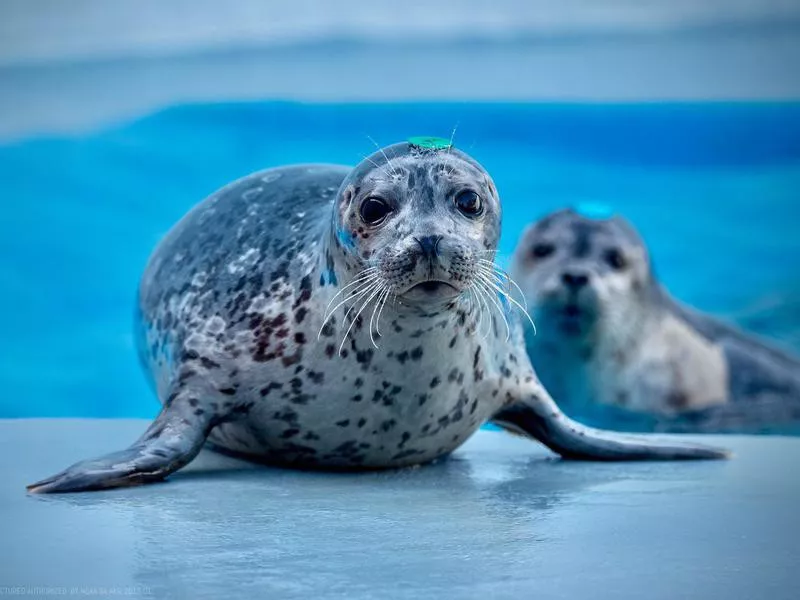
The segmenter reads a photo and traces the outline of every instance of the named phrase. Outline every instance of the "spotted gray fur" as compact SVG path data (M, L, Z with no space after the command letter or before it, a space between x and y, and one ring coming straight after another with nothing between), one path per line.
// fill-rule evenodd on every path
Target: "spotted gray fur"
M646 245L632 225L620 217L592 220L567 209L550 214L526 229L514 254L512 271L538 318L538 335L527 334L527 349L542 374L542 381L570 414L598 423L606 423L629 429L692 432L736 431L765 432L797 431L800 426L800 360L717 320L686 307L672 298L656 278Z
M193 459L206 439L219 449L263 462L307 468L340 469L390 468L425 463L449 454L489 419L542 441L564 457L606 459L720 458L722 451L673 440L621 438L567 420L541 386L527 358L518 317L502 304L511 334L504 331L499 312L483 313L466 296L476 281L479 259L493 260L502 218L499 198L489 175L470 157L452 148L433 151L402 143L378 151L355 168L325 165L290 166L259 172L232 183L198 205L172 229L153 254L140 284L137 327L141 361L164 407L144 436L127 449L79 464L28 488L35 492L60 492L106 488L160 480ZM359 303L345 291L370 267L387 300L378 322L349 310ZM384 222L372 225L361 219L360 206L367 198L379 198L392 207ZM466 189L481 198L481 214L467 215L456 206L455 197ZM338 295L346 301L326 319L326 309ZM479 330L480 319L487 319L490 326Z

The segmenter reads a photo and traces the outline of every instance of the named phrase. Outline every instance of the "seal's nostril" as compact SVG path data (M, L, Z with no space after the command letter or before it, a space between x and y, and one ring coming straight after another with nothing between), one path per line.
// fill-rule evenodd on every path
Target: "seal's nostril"
M434 235L432 236L424 236L420 238L414 237L415 240L419 245L424 256L428 258L433 258L438 256L438 250L439 244L443 237L439 235Z
M562 281L567 287L571 288L576 289L580 288L584 286L588 283L588 276L583 273L576 273L564 272L561 277Z

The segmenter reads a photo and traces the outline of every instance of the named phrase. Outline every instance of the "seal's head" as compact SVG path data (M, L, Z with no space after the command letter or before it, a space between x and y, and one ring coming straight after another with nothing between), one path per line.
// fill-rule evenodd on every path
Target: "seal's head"
M468 289L480 268L481 260L493 260L500 232L501 211L497 192L487 172L474 160L441 138L413 138L407 142L389 146L368 157L354 169L341 185L334 207L334 243L342 256L348 279L352 280L370 273L380 287L396 297L400 304L433 306L450 303Z
M570 209L555 212L527 228L516 249L512 264L512 274L539 318L540 330L551 330L557 335L583 339L595 333L601 328L621 328L634 319L640 306L648 302L655 288L647 250L641 238L629 223L619 217L589 218Z

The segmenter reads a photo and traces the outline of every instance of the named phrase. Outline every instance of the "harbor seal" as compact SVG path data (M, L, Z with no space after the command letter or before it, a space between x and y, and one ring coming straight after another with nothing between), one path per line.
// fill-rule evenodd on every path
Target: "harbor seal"
M510 270L539 319L538 335L526 334L529 355L541 374L542 382L568 414L591 423L629 429L690 432L800 432L800 360L676 301L657 280L646 245L632 225L621 217L592 218L568 208L545 217L525 230L512 258Z
M723 458L725 451L673 439L660 440L642 436L621 436L584 427L565 417L541 385L525 353L519 317L492 264L500 233L501 207L492 178L474 159L439 138L417 138L381 149L356 166L304 165L267 169L231 183L195 207L167 235L150 258L139 287L137 330L141 360L164 407L143 436L126 449L77 464L27 488L32 492L65 492L116 487L160 480L191 461L207 440L217 449L262 462L300 468L347 470L394 468L430 462L453 451L488 419L541 441L563 457L603 460Z

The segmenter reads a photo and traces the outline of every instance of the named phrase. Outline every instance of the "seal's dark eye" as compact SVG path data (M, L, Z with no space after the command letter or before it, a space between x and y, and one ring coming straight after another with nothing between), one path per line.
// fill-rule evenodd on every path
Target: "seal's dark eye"
M472 191L464 191L455 196L455 204L459 211L465 215L471 217L479 216L483 211L483 204L479 195Z
M384 221L387 216L391 211L390 205L385 201L379 198L369 197L361 204L360 211L360 215L363 221L369 225L377 225Z
M534 245L531 252L534 257L540 259L545 258L551 255L555 250L554 245L547 243L539 243Z
M624 255L616 248L613 248L606 251L604 255L605 262L615 270L623 270L628 266L628 262Z

